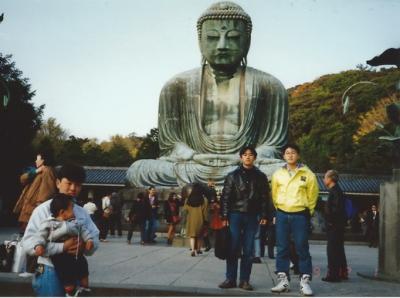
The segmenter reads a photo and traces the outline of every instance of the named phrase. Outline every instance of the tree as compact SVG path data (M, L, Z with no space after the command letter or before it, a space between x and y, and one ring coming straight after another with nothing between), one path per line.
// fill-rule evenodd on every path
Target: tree
M118 145L124 146L126 148L133 159L137 156L139 149L142 143L143 138L136 136L136 133L132 133L127 136L123 136L116 134L118 135L111 136L109 141L103 141L100 145L103 151L108 152L112 149L113 146Z
M126 167L130 166L133 162L134 160L125 146L121 144L116 144L106 153L108 153L108 157L109 165L112 166L117 166Z
M160 156L159 139L159 133L158 128L152 128L149 133L145 136L141 145L136 160L142 159L155 159L159 157Z
M54 158L59 156L63 147L64 143L68 139L68 134L66 130L62 128L60 124L58 124L55 118L50 117L42 124L33 141L33 146L36 151L45 151L49 154L51 154Z
M59 155L56 156L56 159L59 164L63 164L71 162L80 164L84 165L85 163L85 155L82 148L85 143L89 141L87 138L83 139L84 138L79 138L72 135L67 140L63 142L63 145Z
M31 101L35 95L35 92L31 90L31 86L28 79L23 77L23 72L17 69L11 55L4 55L0 53L0 75L7 83L11 98L7 107L5 109L0 103L0 137L1 141L0 152L0 163L1 167L0 176L0 198L3 203L3 210L11 210L16 201L20 191L19 177L23 168L33 162L33 149L31 145L33 139L41 124L44 106L35 107ZM0 220L5 220L5 216L0 216ZM5 90L0 90L1 94Z
M385 69L378 71L373 71L362 69L345 71L337 74L324 75L313 82L303 84L289 90L289 127L290 139L300 145L304 161L315 171L323 172L330 168L334 168L340 171L351 173L363 173L376 174L390 173L393 162L390 150L377 138L384 133L376 129L375 121L382 121L388 131L392 130L385 114L385 105L389 102L398 101L400 94L396 87L400 74L400 70L394 69ZM360 81L373 81L376 85L362 85L354 87L350 92L351 102L348 114L343 116L341 98L343 93L349 86Z

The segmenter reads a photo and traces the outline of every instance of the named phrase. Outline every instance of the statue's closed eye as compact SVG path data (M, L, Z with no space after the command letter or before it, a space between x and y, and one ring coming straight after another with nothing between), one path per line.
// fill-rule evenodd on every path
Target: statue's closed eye
M217 39L221 36L220 35L218 32L214 31L208 31L207 34L208 39Z
M241 36L241 32L234 30L230 31L229 31L226 36L230 38L239 38Z

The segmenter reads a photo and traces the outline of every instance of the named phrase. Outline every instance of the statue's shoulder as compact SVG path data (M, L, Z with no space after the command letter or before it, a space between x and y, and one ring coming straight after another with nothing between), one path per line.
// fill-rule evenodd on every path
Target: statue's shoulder
M286 92L286 88L284 86L281 81L274 76L268 73L251 67L247 67L246 70L246 75L247 75L254 80L263 85L276 88L276 89L281 90Z
M163 89L173 87L179 86L195 80L199 80L201 75L201 68L196 68L189 70L178 74L169 79L164 85Z

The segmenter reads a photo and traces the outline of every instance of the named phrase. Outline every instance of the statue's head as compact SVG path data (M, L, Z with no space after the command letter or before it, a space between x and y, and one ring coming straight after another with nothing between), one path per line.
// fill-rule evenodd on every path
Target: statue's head
M219 2L212 5L202 14L198 20L197 25L198 36L200 45L200 49L204 60L210 64L214 69L224 70L237 68L242 61L245 65L248 51L250 46L252 26L251 17L238 5L231 2Z

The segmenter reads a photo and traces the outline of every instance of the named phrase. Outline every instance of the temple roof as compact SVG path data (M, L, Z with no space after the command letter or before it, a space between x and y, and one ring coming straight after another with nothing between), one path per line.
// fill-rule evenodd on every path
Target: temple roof
M341 174L339 184L343 191L348 194L357 195L379 195L380 189L380 184L391 179L390 176L380 175L365 175L345 174ZM124 187L126 180L126 173L129 167L108 167L86 166L85 167L87 177L84 185L89 186L105 186ZM323 183L323 174L317 173L318 181L321 193L326 193L327 190Z

